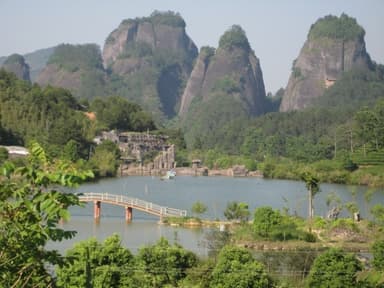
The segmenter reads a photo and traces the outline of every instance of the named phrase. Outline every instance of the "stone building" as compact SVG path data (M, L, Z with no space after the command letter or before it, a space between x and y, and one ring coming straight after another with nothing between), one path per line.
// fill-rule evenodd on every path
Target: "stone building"
M124 170L131 169L135 170L139 169L141 174L160 174L167 170L172 169L176 167L175 156L175 148L173 144L168 144L167 142L168 136L151 134L147 132L146 133L132 132L121 132L111 131L107 132L104 132L93 141L99 145L102 141L109 140L117 144L121 152L123 162L122 169ZM153 157L153 161L147 163L145 162ZM137 174L139 172L132 172Z

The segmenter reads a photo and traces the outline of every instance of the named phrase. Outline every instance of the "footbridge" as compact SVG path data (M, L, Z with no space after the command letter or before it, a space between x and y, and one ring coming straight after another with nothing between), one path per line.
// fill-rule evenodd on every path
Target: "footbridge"
M124 207L125 211L125 220L129 223L132 219L132 214L133 208L159 217L161 222L163 217L185 217L188 211L179 209L167 207L135 198L128 197L123 195L119 195L106 193L95 193L91 192L89 193L82 193L78 196L81 203L82 202L94 202L94 218L96 221L100 219L101 213L101 203L106 203L110 204Z

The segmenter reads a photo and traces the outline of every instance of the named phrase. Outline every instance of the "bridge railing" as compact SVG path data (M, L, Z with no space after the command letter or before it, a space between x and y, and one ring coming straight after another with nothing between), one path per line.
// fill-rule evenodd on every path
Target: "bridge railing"
M154 203L145 201L137 198L127 197L129 196L120 195L105 193L98 193L90 192L88 193L84 193L79 196L80 201L105 201L110 203L114 203L121 206L128 206L142 210L151 211L149 212L155 213L161 216L170 216L183 217L187 215L187 211L179 209L162 206Z

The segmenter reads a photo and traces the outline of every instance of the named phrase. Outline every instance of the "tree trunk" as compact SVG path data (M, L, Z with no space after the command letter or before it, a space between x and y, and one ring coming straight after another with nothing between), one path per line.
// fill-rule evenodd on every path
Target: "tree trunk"
M313 217L313 198L311 189L308 190L309 196L308 194L309 200L309 204L308 209L309 217L310 221Z

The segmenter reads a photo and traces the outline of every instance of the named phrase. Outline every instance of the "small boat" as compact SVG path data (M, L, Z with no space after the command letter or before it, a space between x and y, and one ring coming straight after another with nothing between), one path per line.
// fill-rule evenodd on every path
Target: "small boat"
M163 176L162 175L161 180L165 180L174 179L176 175L176 170L175 172L172 168L172 170L169 170L165 173L167 174Z

